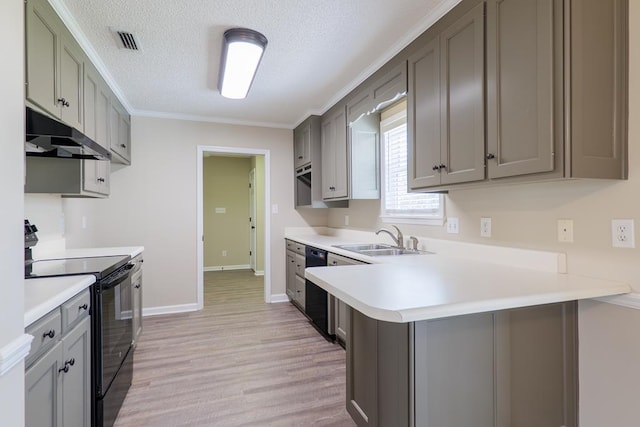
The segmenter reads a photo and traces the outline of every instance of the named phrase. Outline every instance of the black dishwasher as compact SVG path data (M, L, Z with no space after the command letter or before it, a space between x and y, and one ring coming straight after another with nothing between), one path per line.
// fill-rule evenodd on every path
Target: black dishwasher
M311 320L314 326L327 338L332 340L336 338L328 333L328 294L326 291L307 279L305 282L305 313ZM327 266L327 251L308 246L306 246L305 253L305 267Z

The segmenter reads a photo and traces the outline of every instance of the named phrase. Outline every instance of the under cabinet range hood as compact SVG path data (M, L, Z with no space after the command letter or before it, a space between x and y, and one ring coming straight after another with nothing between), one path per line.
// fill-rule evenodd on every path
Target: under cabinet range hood
M27 156L33 156L63 158L99 160L111 160L111 153L78 130L26 106L26 131L25 148Z

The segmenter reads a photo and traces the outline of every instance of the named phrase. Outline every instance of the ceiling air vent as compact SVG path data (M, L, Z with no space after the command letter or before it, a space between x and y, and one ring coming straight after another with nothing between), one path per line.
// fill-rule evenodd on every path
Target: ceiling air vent
M139 45L134 35L134 34L124 31L114 31L119 41L119 47L124 49L131 50L140 50Z

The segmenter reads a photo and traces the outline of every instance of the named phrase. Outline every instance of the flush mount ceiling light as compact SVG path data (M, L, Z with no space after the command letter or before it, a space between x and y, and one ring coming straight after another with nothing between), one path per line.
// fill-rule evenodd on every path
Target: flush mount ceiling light
M227 98L236 99L241 99L245 98L252 83L257 69L267 44L267 38L259 32L253 30L242 28L235 28L225 31L223 39L223 45L218 85L221 95Z

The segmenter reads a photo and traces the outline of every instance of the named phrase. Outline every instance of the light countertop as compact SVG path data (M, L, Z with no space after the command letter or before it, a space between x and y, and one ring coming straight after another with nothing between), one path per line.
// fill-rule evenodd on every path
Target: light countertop
M24 279L24 327L28 326L46 314L91 285L95 282L95 276L91 275L80 275L76 276L67 276L47 278Z
M516 253L513 264L503 259L498 263L493 260L469 259L439 254L409 255L370 257L333 247L337 244L354 243L365 243L361 238L357 242L342 237L315 235L287 235L289 239L352 258L375 264L306 268L305 277L355 309L374 319L393 322L408 322L551 303L624 294L632 291L628 283L559 273L552 268L559 254ZM523 268L522 255L526 258L534 258L541 268ZM558 262L558 271L562 269Z

